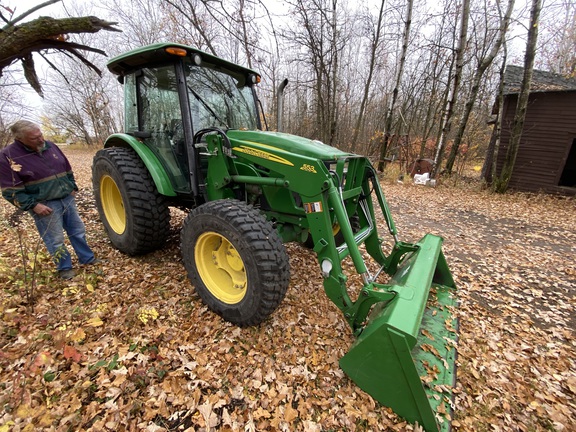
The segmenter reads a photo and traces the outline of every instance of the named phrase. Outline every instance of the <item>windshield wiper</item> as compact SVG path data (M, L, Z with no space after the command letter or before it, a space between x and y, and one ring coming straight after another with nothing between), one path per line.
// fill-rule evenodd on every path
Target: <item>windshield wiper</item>
M228 129L230 129L229 128L226 122L221 119L207 103L204 99L197 94L190 86L187 86L189 90L194 96L213 116L219 122Z

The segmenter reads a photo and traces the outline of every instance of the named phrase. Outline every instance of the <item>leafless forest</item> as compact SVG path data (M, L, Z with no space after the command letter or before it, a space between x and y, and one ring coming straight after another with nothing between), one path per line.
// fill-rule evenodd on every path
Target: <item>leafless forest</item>
M415 157L435 158L448 163L448 172L457 171L470 160L481 164L492 130L491 119L503 65L523 65L531 4L485 0L443 0L439 2L380 0L292 0L284 1L262 0L209 1L195 0L103 0L96 5L91 2L49 0L47 5L16 24L21 24L40 15L59 17L93 15L114 23L122 31L69 34L70 40L103 50L108 56L88 52L85 57L103 72L100 76L72 55L53 49L34 53L32 58L44 96L41 106L30 106L31 90L21 73L22 65L16 61L4 69L0 81L0 130L5 131L14 119L26 117L41 121L53 140L97 145L111 133L123 129L122 95L120 86L106 69L106 60L122 52L153 42L172 41L193 45L207 52L250 67L260 72L263 78L259 90L269 128L276 128L276 90L281 81L288 77L283 114L284 131L316 139L343 149L370 155L381 163L386 158L395 158L406 170ZM569 0L551 0L541 5L535 68L571 76L575 73L576 5ZM3 21L9 22L42 1L19 2L3 0L1 4ZM3 145L11 139L3 133Z

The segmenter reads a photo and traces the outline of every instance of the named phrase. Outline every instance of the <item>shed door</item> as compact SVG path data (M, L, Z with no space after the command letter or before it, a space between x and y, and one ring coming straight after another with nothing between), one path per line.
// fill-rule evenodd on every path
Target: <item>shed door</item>
M571 187L576 187L576 138L574 138L571 145L559 182L558 186Z

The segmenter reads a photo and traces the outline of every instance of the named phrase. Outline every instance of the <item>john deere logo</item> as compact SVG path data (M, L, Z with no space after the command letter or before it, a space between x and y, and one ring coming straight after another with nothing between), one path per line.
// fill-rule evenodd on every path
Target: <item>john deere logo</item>
M234 147L233 150L239 152L243 153L260 158L290 166L294 166L294 164L286 159L274 154L265 151L242 145L242 146L238 147Z

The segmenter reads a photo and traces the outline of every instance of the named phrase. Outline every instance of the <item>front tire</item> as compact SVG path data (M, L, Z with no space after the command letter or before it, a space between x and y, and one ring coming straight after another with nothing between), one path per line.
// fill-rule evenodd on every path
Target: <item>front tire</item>
M170 220L170 213L164 197L157 192L155 185L146 167L134 150L130 148L113 147L99 150L94 157L92 171L93 187L97 208L108 235L114 247L123 252L130 255L139 255L158 249L164 245L169 234Z
M181 249L185 267L189 278L199 295L207 306L226 320L238 326L250 326L260 324L276 309L285 296L289 282L289 259L285 248L277 232L259 211L241 201L227 199L209 202L193 210L185 219L181 233Z

